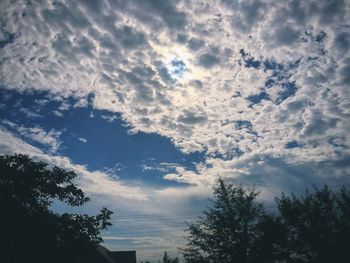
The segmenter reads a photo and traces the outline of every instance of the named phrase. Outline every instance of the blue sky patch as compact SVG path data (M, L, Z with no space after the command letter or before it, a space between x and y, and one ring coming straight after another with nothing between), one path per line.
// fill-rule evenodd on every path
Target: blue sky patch
M3 89L0 93L0 102L3 106L0 117L4 120L19 124L26 128L39 127L47 131L52 129L61 133L58 139L62 142L56 153L69 157L74 163L86 165L91 170L105 170L116 174L120 179L139 180L147 184L158 185L177 185L176 181L162 180L163 175L172 170L143 169L144 165L152 165L148 161L153 159L153 163L165 163L182 165L190 170L195 170L194 164L204 160L204 153L198 153L184 154L174 146L170 139L153 133L149 134L141 132L135 134L129 132L128 124L124 122L119 113L113 113L103 110L94 110L89 106L85 108L73 108L75 101L72 97L64 102L46 101L49 97L47 93L34 92L21 94ZM59 109L62 103L69 105L69 109L61 110L62 116L57 116L53 112ZM28 140L34 145L47 152L48 147L37 142ZM34 113L38 116L28 118L28 113Z
M302 145L296 141L295 140L293 141L288 142L285 146L286 149L290 149L295 148L302 147Z
M247 100L251 102L250 106L251 105L257 104L259 103L263 100L268 100L270 99L269 95L265 92L264 91L256 95L252 95L248 97L247 96Z

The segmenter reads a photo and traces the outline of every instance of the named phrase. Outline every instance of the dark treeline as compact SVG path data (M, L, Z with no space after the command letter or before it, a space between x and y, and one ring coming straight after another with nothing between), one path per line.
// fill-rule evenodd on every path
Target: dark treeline
M175 258L170 257L166 251L165 250L162 260L159 260L158 263L179 263L180 261L179 262L179 257L173 257ZM145 261L145 263L150 263L149 261ZM143 261L140 262L143 263Z
M73 172L68 172L56 166L52 167L42 162L35 162L25 155L15 155L13 156L0 156L0 207L1 211L0 224L0 262L7 263L29 263L66 262L87 263L94 258L96 246L101 242L100 231L111 225L109 222L112 212L104 208L95 216L67 213L59 214L49 210L53 200L57 199L71 206L79 206L89 201L88 197L72 182L77 175Z
M337 192L332 191L325 185L321 190L314 186L312 190L306 190L304 195L298 197L294 195L288 196L284 194L275 198L276 210L268 212L263 203L257 200L258 193L256 190L225 182L220 178L214 189L214 198L211 205L197 221L188 224L187 237L187 246L181 250L186 262L192 263L199 262L228 263L232 262L243 263L267 262L324 263L334 262L341 263L350 262L350 192L344 187Z
M344 187L335 193L325 185L322 189L314 187L301 196L283 194L275 199L275 209L267 210L262 202L258 201L259 192L252 188L246 188L219 179L214 188L214 197L211 204L195 222L188 222L186 245L180 251L186 263L247 263L264 262L275 263L279 262L294 263L313 262L317 263L334 262L340 263L350 262L350 192ZM110 217L112 212L105 208L95 216L68 213L58 214L49 209L54 199L59 200L71 206L81 206L90 200L74 183L76 174L48 164L34 161L25 155L15 155L13 156L0 156L0 262L9 263L24 262L28 263L55 262L80 263L99 262L94 259L94 252L101 241L100 232L110 226ZM179 263L179 258L170 258L166 252L161 261L165 263Z

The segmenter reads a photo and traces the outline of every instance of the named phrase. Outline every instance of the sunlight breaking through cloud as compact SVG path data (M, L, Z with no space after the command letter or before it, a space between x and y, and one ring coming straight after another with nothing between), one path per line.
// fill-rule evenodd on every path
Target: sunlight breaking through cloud
M299 189L314 183L349 184L350 110L350 22L350 3L344 0L280 1L259 0L237 1L126 1L112 0L90 1L4 1L0 2L0 102L2 145L0 153L14 152L24 150L47 159L68 158L70 166L92 176L96 172L99 182L105 182L107 194L112 196L114 181L122 193L135 190L141 199L175 196L173 200L180 200L183 192L189 201L194 196L203 196L218 176L258 185L265 193L291 189ZM142 191L142 186L151 191L151 198ZM108 171L115 172L114 178L101 171ZM114 169L120 163L121 170ZM128 181L124 189L123 180Z

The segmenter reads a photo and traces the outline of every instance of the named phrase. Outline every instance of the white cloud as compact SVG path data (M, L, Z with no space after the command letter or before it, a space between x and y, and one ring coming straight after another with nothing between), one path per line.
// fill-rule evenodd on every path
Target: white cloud
M0 154L11 154L18 153L27 154L36 160L40 160L67 170L72 171L78 174L77 180L79 185L88 195L99 196L102 198L107 198L110 200L122 199L123 200L148 200L148 195L138 187L128 186L112 178L107 174L101 171L90 171L84 165L75 164L68 158L64 156L54 155L48 154L43 152L39 149L23 141L4 128L0 128L0 136L2 139L0 143Z
M41 118L42 116L36 112L31 111L28 109L24 107L20 107L22 108L18 109L26 115L26 117L31 118Z
M16 137L5 129L4 130L1 126L0 132L1 136L1 145L0 150L1 148L1 154L12 154L17 152L22 153L29 153L29 152L33 154L41 154L42 152L41 150L29 144L23 142L23 141Z
M87 139L80 137L78 137L78 140L84 143L87 143Z
M53 110L52 112L55 116L59 117L63 117L64 116L63 113L60 112L56 110Z
M169 188L161 190L157 190L145 185L135 186L134 182L122 181L111 175L114 171L91 171L85 166L73 163L69 158L63 156L48 154L22 140L9 131L1 127L0 130L0 154L11 154L18 153L27 154L35 160L40 160L67 170L76 172L78 175L76 182L91 199L91 203L87 205L89 212L97 210L100 206L106 206L115 213L112 217L113 227L103 233L106 242L106 246L113 250L120 249L130 249L130 246L137 247L138 257L153 258L158 258L165 250L176 253L179 245L183 243L183 233L182 228L185 228L184 220L190 220L200 213L197 206L195 212L188 202L188 198L195 198L198 203L198 198L202 198L205 202L210 189L209 187L185 188ZM114 241L125 241L121 244L115 245ZM147 236L150 232L154 236ZM134 237L126 236L125 235L134 235ZM128 243L124 248L126 240ZM151 220L147 219L152 216Z
M197 185L211 183L216 175L246 174L251 171L235 167L232 163L246 164L250 156L269 156L282 159L288 164L322 163L330 160L336 162L347 158L350 145L349 125L350 111L349 80L348 71L350 63L349 36L350 7L348 1L238 1L204 2L192 1L160 2L156 4L146 1L121 3L117 1L108 0L95 3L64 1L26 4L21 2L11 4L4 0L1 4L1 15L6 23L2 24L1 57L5 61L0 67L2 85L9 89L25 90L29 88L47 91L64 99L73 96L79 100L73 107L88 107L88 96L93 95L92 107L122 114L121 118L130 124L131 132L157 133L170 138L175 145L184 152L207 151L207 161L197 165L197 171L189 171L180 166L164 178ZM63 101L59 114L71 106ZM42 133L31 131L33 139ZM287 148L291 143L299 147Z
M27 138L33 141L49 147L50 152L57 152L61 144L61 142L59 138L63 132L52 129L50 131L46 131L42 128L38 126L29 128L22 125L17 124L7 120L3 120L3 122L2 123L14 130L19 134L22 136Z

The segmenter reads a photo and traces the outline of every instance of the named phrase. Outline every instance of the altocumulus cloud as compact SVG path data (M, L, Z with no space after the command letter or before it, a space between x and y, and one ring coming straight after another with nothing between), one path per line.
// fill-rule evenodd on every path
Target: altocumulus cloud
M93 108L120 113L132 132L156 133L171 139L175 146L185 153L204 152L206 157L202 163L197 163L194 172L178 166L173 173L164 178L202 187L219 175L268 184L268 180L276 182L276 189L285 185L277 175L286 178L294 173L309 173L312 178L300 176L301 181L309 182L321 176L327 183L336 175L338 180L346 183L349 166L341 163L349 159L350 99L349 86L350 52L350 6L348 1L207 1L103 1L1 1L0 70L2 87L19 91L33 90L48 91L54 98L69 102L70 96L81 103L70 107L86 107L87 98L92 96ZM54 131L46 133L35 128L20 127L34 139L43 136L54 140L60 135ZM175 73L168 61L176 61L181 67L181 74ZM276 176L255 176L259 170L264 174L276 172ZM322 167L326 167L327 174L321 173Z

